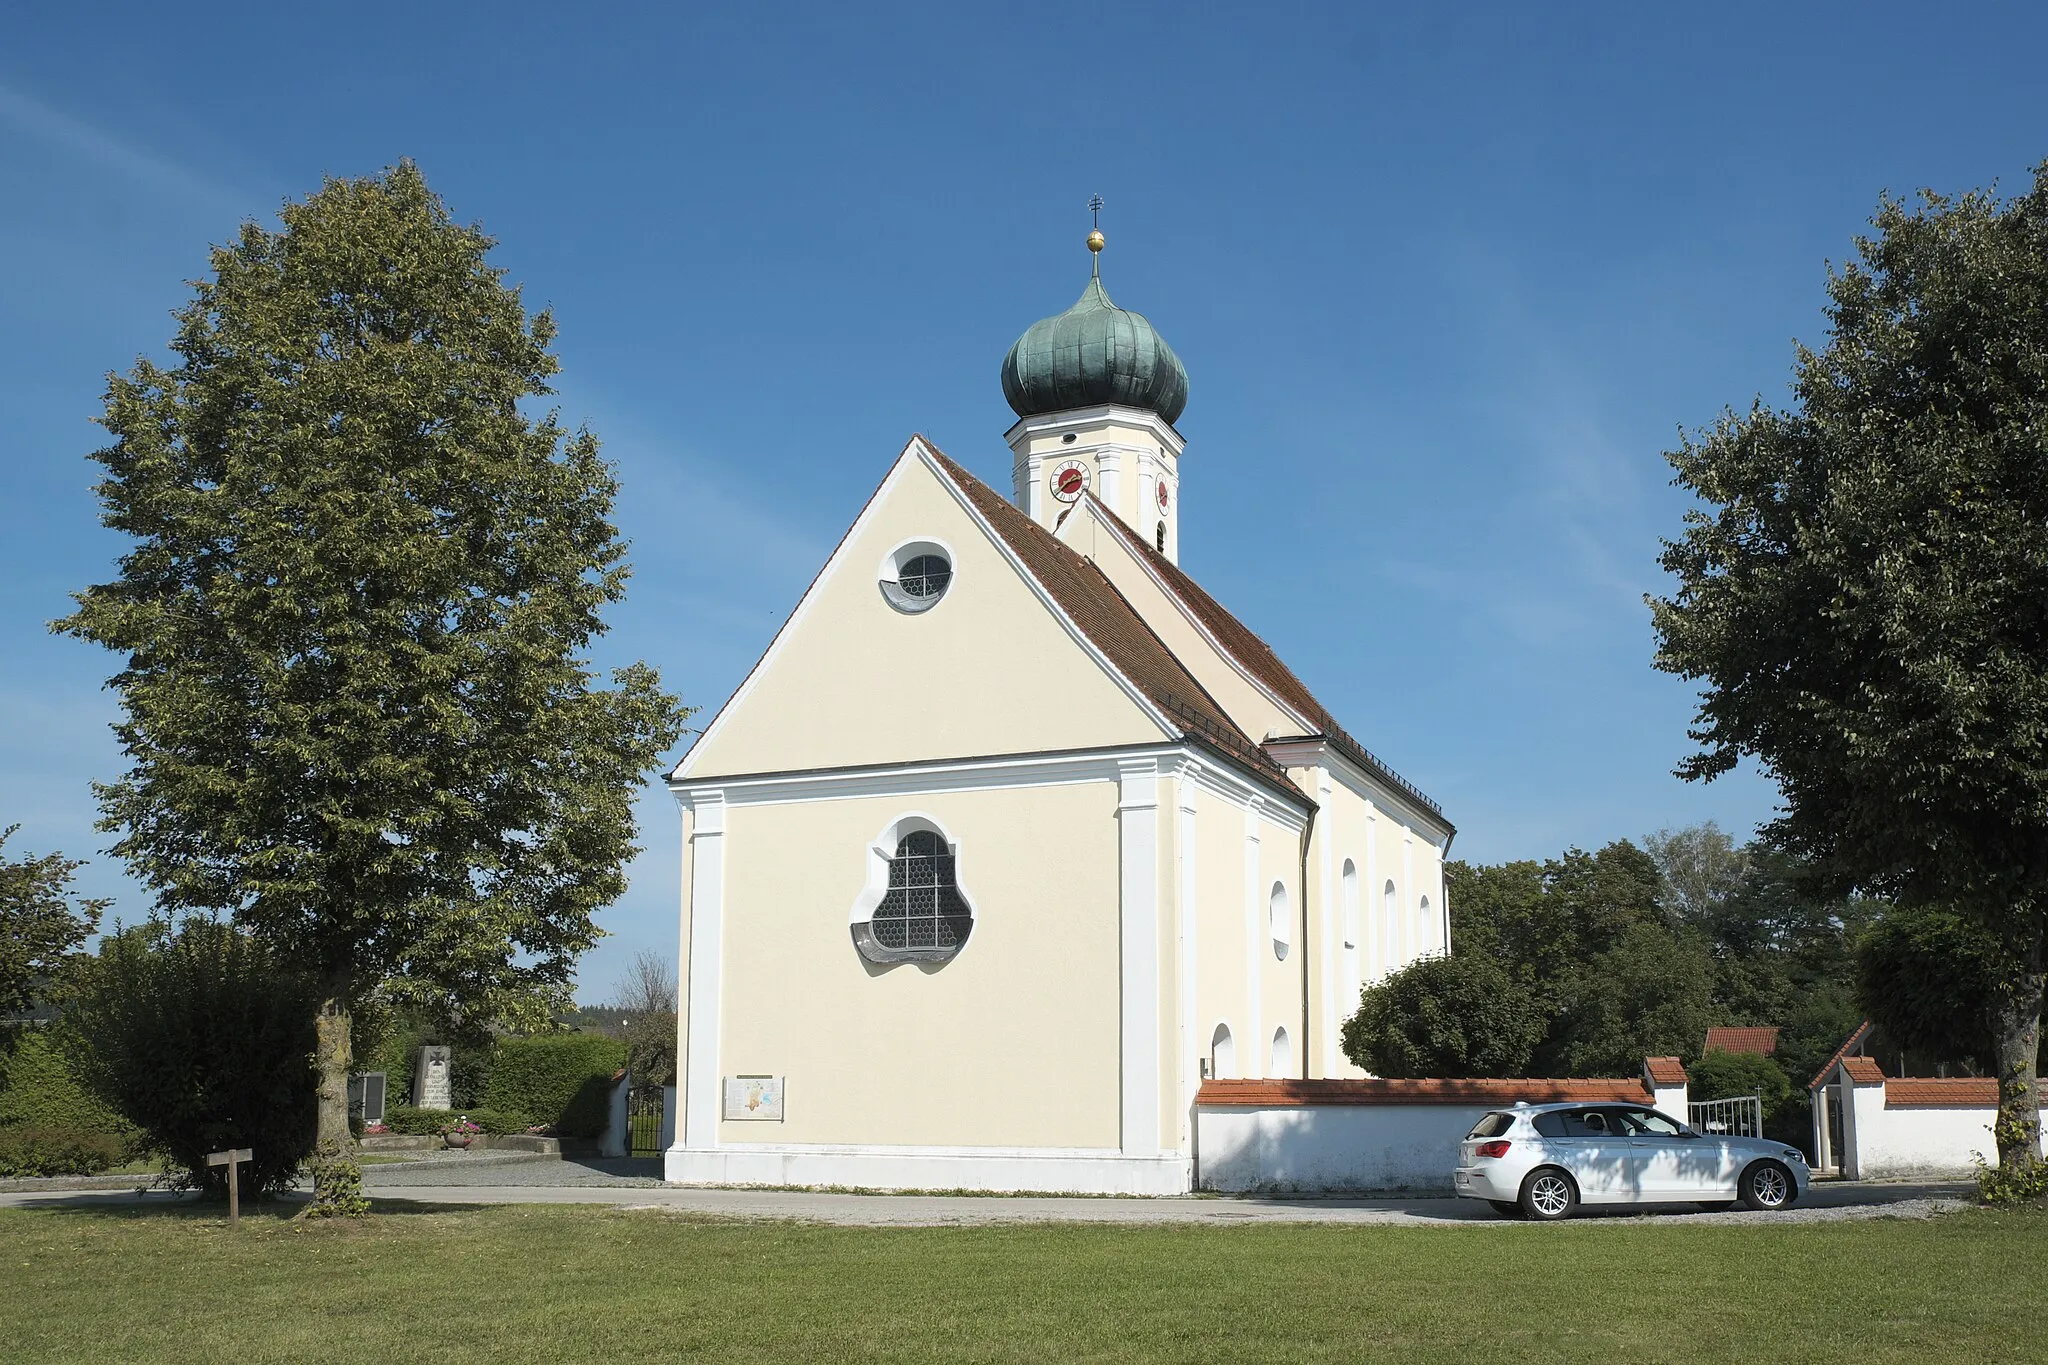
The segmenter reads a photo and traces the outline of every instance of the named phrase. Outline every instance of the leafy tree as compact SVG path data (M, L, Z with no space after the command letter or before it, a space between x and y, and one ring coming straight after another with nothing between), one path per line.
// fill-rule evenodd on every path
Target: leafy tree
M676 1055L678 990L675 972L669 957L649 950L636 953L615 989L614 1006L622 1013L618 1034L629 1044L629 1066L637 1084L671 1085L675 1082L677 1067Z
M77 985L67 998L64 1022L72 1071L100 1098L143 1131L150 1147L162 1152L190 1184L224 1193L225 1170L205 1163L208 1152L247 1146L255 1155L238 1177L257 1195L287 1186L315 1144L314 1042L319 985L255 938L229 925L191 916L175 933L158 923L105 936L96 957L81 964Z
M29 1012L41 990L93 931L109 901L72 898L70 881L82 862L51 854L40 857L0 858L0 1020ZM0 847L20 828L17 824L0 831Z
M565 1002L573 961L598 936L592 913L620 894L635 832L630 799L642 775L678 737L681 714L651 668L634 664L600 687L582 655L626 583L625 547L608 517L618 487L591 434L522 410L557 370L550 313L532 314L486 258L492 239L453 220L410 163L370 179L334 181L281 211L281 231L247 223L179 313L173 369L144 361L110 380L103 422L115 441L97 454L105 524L135 538L115 581L86 589L59 628L121 652L119 736L131 767L100 790L104 828L165 913L226 912L318 982L319 1172L345 1153L350 1009L367 991L452 999L479 1016Z
M1340 1039L1345 1055L1363 1069L1383 1077L1527 1076L1534 1046L1544 1033L1544 1016L1529 992L1488 955L1461 953L1455 956L1422 958L1362 991L1360 1009L1344 1024Z
M1679 483L1705 501L1661 558L1678 590L1652 602L1661 669L1706 684L1692 736L1702 748L1679 766L1684 777L1710 779L1751 755L1781 784L1785 812L1767 831L1773 844L1807 860L1835 885L1885 894L1905 904L1941 904L1995 934L2012 966L1991 997L2002 1104L1994 1135L2008 1176L2029 1175L2040 1161L2036 1073L2048 927L2048 538L2048 203L2048 162L2027 193L2004 203L1990 193L1883 200L1855 261L1830 274L1827 345L1796 350L1795 410L1730 412L1669 455Z
M1539 1056L1546 1075L1629 1075L1639 1070L1646 1055L1677 1055L1688 1059L1698 1054L1707 1028L1718 1020L1713 1001L1714 970L1711 958L1695 935L1673 935L1658 923L1642 922L1628 928L1617 943L1591 960L1573 979L1571 993Z
M1924 906L1887 913L1869 926L1855 945L1856 989L1865 1013L1888 1043L1931 1062L1959 1064L1972 1072L1988 1072L1996 1051L1996 1021L1990 1006L2015 970L2005 943L1980 924L1938 907Z

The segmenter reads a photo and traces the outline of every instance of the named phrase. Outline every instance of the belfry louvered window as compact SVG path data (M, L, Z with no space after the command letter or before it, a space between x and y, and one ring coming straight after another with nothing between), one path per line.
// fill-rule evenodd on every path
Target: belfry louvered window
M889 865L888 890L873 912L871 924L874 941L883 949L908 956L947 956L965 942L972 926L972 913L957 887L955 854L940 834L920 829L903 836Z

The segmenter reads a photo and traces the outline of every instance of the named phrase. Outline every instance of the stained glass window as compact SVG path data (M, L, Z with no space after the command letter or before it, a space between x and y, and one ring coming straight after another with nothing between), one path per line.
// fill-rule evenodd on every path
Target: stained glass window
M930 831L915 831L902 838L890 863L888 890L872 915L871 928L876 942L886 949L942 953L958 948L966 939L972 927L972 913L957 887L954 854L942 836Z

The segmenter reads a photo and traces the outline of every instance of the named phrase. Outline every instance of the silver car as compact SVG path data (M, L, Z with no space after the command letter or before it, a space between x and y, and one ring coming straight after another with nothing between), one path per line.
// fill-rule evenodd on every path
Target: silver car
M1801 1152L1781 1142L1698 1132L1649 1106L1608 1103L1523 1105L1484 1114L1461 1144L1453 1181L1458 1196L1485 1200L1501 1213L1548 1221L1568 1217L1579 1204L1638 1204L1690 1202L1723 1209L1739 1201L1754 1210L1787 1208L1807 1191L1812 1176Z

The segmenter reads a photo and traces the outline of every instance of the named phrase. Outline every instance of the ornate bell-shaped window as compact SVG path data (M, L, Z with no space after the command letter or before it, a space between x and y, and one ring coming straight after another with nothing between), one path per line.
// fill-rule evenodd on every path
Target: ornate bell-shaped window
M900 837L887 867L887 888L865 922L853 924L854 942L864 956L875 962L942 961L957 953L969 937L973 923L972 912L957 883L955 852L939 832L918 828Z

